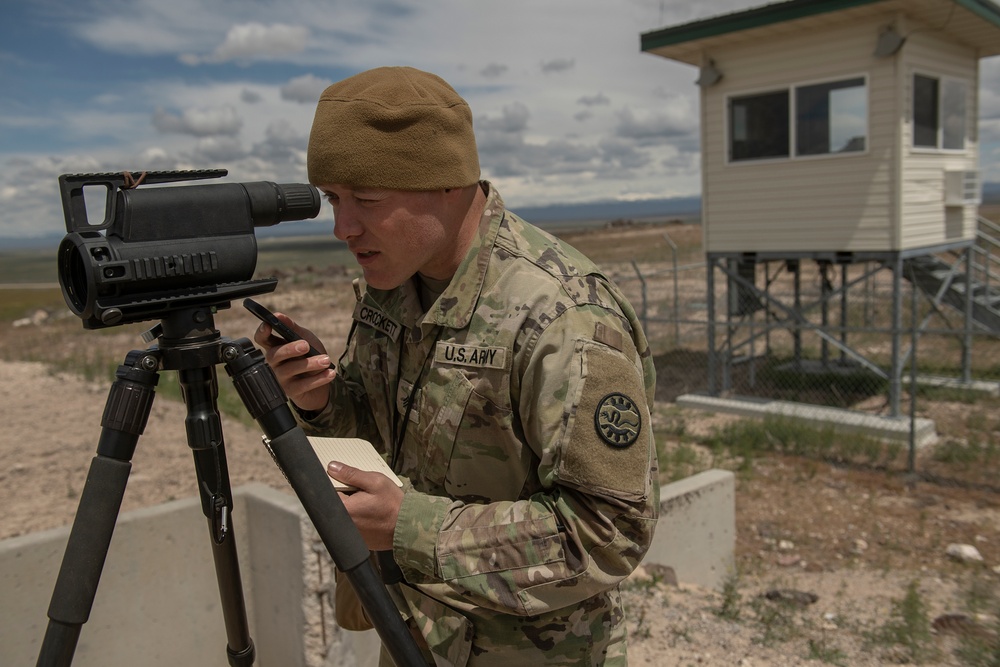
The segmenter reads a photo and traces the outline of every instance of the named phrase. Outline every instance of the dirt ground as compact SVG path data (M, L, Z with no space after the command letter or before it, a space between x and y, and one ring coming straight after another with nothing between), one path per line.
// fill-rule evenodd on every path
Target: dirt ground
M927 475L918 478L892 467L842 465L811 458L772 455L758 457L749 468L716 459L715 465L736 469L737 569L718 591L671 583L668 572L638 573L629 583L627 595L633 665L695 665L742 666L826 664L867 666L887 664L1000 665L996 614L1000 603L1000 481L987 476L971 484ZM88 381L34 362L0 361L0 399L4 416L0 453L7 465L0 467L0 539L69 524L74 516L90 459L94 455L109 380ZM184 435L185 408L179 401L158 397L135 456L123 511L195 495L193 466ZM290 288L261 301L309 323L329 341L344 338L351 292L345 281L331 275L304 289ZM287 491L286 483L261 445L257 429L227 418L224 422L231 480L234 486L254 481ZM699 452L698 435L718 428L727 418L684 411L665 400L655 408L661 430L682 421L686 428L667 447L688 443ZM959 439L975 405L939 402L925 407L941 433ZM241 310L220 314L217 324L226 336L239 337L251 334L254 321ZM50 321L16 328L2 322L2 337L42 336ZM973 545L983 559L964 563L946 553L951 544ZM101 337L101 344L125 351L142 343L123 334ZM1000 414L984 416L991 444L1000 439ZM922 450L918 470L935 471L933 446Z

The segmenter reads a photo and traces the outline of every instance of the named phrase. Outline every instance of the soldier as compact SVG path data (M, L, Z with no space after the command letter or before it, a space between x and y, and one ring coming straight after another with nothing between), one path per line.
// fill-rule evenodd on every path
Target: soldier
M650 544L658 512L657 468L649 408L653 399L654 370L647 342L634 312L616 286L586 257L510 212L492 184L481 180L471 112L465 101L440 77L411 68L392 67L369 70L328 87L319 100L308 146L308 178L333 204L336 237L345 242L364 271L365 290L359 290L348 347L333 371L328 356L305 357L306 341L283 344L263 324L255 335L308 434L369 439L406 482L402 489L382 476L330 461L328 474L359 489L341 497L371 551L389 551L404 576L393 592L430 665L626 665L626 624L618 586L637 566ZM320 350L326 350L315 335L282 314L281 318Z

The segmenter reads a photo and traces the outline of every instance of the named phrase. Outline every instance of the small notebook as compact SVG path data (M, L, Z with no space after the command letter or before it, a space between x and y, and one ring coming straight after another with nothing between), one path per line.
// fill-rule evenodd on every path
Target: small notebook
M330 461L336 460L362 470L381 473L390 479L398 486L402 487L402 483L382 457L369 441L358 438L340 438L309 436L308 440L324 469ZM351 491L355 489L331 478L331 482L338 491Z

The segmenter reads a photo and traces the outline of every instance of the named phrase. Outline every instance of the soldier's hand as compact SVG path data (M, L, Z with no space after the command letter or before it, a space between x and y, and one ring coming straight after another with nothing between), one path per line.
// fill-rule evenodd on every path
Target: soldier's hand
M364 471L336 461L331 461L327 468L328 475L334 479L357 489L350 493L341 493L340 497L357 528L371 551L392 551L394 530L403 498L403 490L382 473Z
M326 405L329 397L328 386L337 373L330 367L331 361L321 341L309 330L299 326L289 317L281 313L276 313L277 317L305 339L288 343L272 333L271 326L263 322L254 333L254 341L264 352L266 361L273 370L278 381L288 397L302 410L313 411L322 410ZM322 353L308 358L310 344Z

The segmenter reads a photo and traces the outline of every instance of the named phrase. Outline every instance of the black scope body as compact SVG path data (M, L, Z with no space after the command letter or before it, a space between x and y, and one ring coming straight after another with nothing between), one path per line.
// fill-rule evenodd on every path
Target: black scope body
M315 217L320 209L320 195L312 185L263 182L125 189L114 180L115 174L60 176L68 232L58 248L58 274L64 297L71 310L83 319L84 328L93 329L155 318L175 305L217 299L218 287L242 283L252 278L257 264L257 243L253 228ZM104 223L92 226L86 223L86 208L83 198L83 185L102 185L108 188ZM204 172L153 172L147 183L217 177L223 170Z

